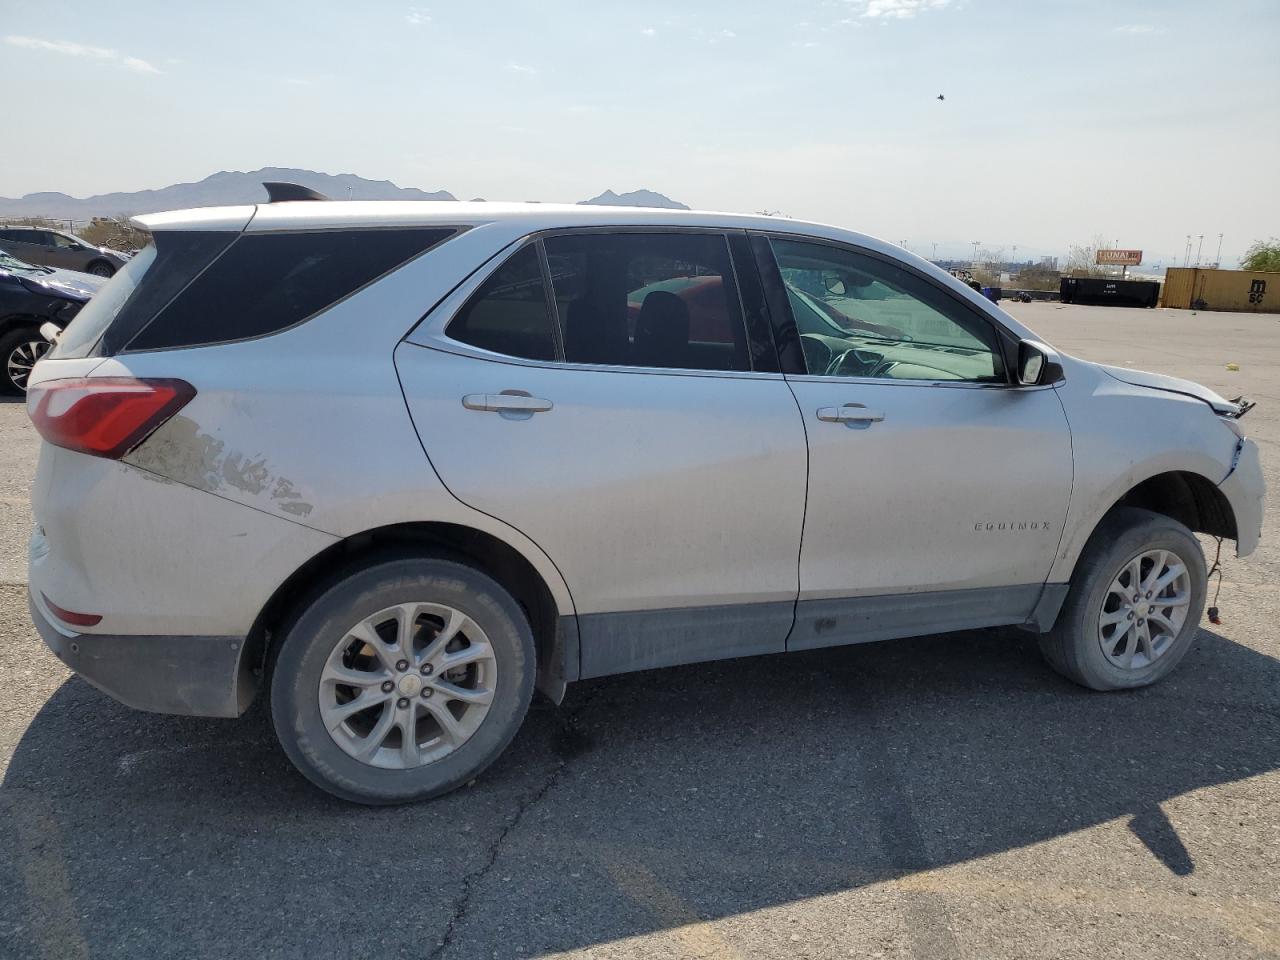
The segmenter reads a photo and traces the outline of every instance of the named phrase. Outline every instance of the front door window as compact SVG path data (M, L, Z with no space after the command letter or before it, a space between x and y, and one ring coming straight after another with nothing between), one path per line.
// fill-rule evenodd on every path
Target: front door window
M772 243L801 342L807 371L810 375L924 381L1007 382L995 334L990 324L924 280L902 268L873 257L826 244L775 238Z

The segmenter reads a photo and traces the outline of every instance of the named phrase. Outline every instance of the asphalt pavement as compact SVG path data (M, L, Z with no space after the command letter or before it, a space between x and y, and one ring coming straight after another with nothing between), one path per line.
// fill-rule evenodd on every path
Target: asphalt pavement
M382 810L350 806L314 790L276 747L261 703L240 721L182 719L131 712L74 677L43 647L26 617L24 559L35 440L20 403L0 403L0 844L0 957L74 958L377 957L451 958L1064 957L1280 957L1280 548L1273 534L1280 480L1280 316L1005 304L1054 345L1086 358L1172 373L1260 401L1245 423L1259 442L1271 492L1263 545L1250 560L1227 559L1220 603L1224 623L1203 630L1180 670L1154 689L1102 695L1075 688L1043 666L1032 638L1017 630L982 631L655 671L575 684L559 709L539 700L513 746L475 785L431 803Z

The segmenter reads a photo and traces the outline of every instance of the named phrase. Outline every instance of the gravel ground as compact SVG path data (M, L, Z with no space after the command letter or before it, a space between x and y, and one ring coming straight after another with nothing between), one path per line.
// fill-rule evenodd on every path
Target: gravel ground
M24 556L35 442L20 403L0 404L0 679L0 892L0 957L412 957L739 958L772 957L1280 957L1280 548L1269 538L1252 559L1226 563L1221 626L1203 630L1183 667L1159 687L1124 695L1093 695L1058 679L1041 664L1033 642L1018 631L985 631L658 671L578 684L558 710L540 701L510 751L475 785L428 805L372 810L345 805L311 789L278 752L259 706L241 721L191 720L130 712L70 675L40 644L25 615ZM1197 379L1230 396L1244 391L1260 402L1246 422L1261 445L1275 518L1280 462L1280 317L1012 304L1011 311L1068 353Z

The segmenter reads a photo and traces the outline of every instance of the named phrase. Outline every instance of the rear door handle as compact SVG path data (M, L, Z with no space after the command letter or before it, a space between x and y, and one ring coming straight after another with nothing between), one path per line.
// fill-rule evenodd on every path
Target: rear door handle
M821 421L843 423L866 423L879 422L885 420L885 414L881 411L869 409L865 405L856 403L847 403L840 407L825 407L817 409L817 418Z
M549 400L533 397L526 394L501 394L471 394L463 396L462 403L467 410L519 413L529 414L550 411L554 404Z

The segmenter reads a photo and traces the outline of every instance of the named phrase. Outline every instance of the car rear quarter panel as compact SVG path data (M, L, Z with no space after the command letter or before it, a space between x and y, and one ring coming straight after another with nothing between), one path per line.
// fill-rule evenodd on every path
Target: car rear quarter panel
M1102 517L1134 486L1158 474L1179 470L1199 474L1218 486L1230 471L1237 439L1203 401L1179 394L1122 383L1086 362L1064 356L1065 382L1057 388L1071 428L1074 471L1071 502L1063 536L1048 582L1068 582L1080 553Z
M31 503L37 527L32 537L29 576L31 588L65 609L102 615L102 622L79 632L152 635L246 635L267 599L301 562L333 543L335 538L122 463L73 452L45 443L41 448Z
M130 466L338 539L397 523L431 521L456 523L492 534L518 550L541 573L562 613L573 613L571 596L554 564L532 541L507 525L460 503L441 485L424 452L405 405L393 361L394 348L415 323L462 278L513 238L512 227L473 228L297 327L260 339L198 348L119 355L103 362L94 376L179 377L196 386L196 398L125 458Z

